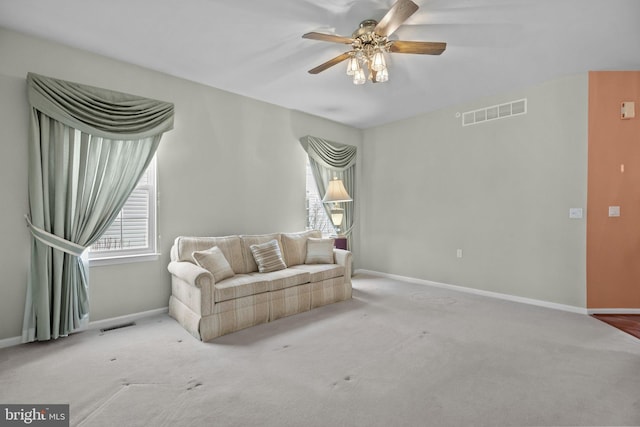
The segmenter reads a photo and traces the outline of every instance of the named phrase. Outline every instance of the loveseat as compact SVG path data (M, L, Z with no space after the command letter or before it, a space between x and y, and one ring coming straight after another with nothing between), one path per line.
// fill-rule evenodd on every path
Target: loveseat
M349 251L333 248L333 239L322 239L320 231L307 231L295 233L280 233L260 235L236 235L220 237L177 237L172 247L168 269L171 274L172 291L169 303L169 314L196 338L205 341L245 328L302 312L328 304L348 299L352 297L351 276L352 255Z

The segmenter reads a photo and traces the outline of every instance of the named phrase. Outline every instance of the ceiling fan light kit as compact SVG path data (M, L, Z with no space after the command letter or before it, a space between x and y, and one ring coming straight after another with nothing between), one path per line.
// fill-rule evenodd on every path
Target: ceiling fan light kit
M365 68L368 72L368 79L374 84L389 81L389 74L385 54L391 53L399 53L440 55L446 48L446 43L413 41L389 40L388 37L407 19L417 11L418 7L412 0L398 0L385 15L380 22L372 19L364 20L350 38L337 35L313 32L303 34L303 38L346 44L351 44L352 50L342 54L310 70L310 74L317 74L343 61L348 60L346 74L353 77L353 84L360 85L366 83Z
M374 82L382 82L388 80L388 72L384 53L389 51L390 44L385 36L380 36L373 31L379 22L372 20L365 20L360 24L360 28L352 35L352 48L351 57L348 64L347 74L355 68L353 75L353 83L357 85L364 84L366 80L364 69L368 69L368 79Z
M361 67L355 73L353 77L353 83L356 85L361 85L365 83L366 83L366 79L364 71Z

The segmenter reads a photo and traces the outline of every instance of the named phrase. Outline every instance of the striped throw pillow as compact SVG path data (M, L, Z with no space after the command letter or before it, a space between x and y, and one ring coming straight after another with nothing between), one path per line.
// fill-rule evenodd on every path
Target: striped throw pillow
M258 268L259 272L263 273L281 270L287 268L282 256L282 252L276 239L264 243L251 245L250 248Z

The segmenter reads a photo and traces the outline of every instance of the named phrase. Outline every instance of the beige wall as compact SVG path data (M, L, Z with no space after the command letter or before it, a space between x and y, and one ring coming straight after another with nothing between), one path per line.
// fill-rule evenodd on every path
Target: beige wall
M586 207L587 129L587 74L582 74L551 81L541 85L363 131L204 86L39 39L0 29L0 195L4 203L0 216L2 281L0 285L0 339L20 335L29 255L29 236L22 217L27 211L27 108L25 82L27 71L169 101L176 105L175 129L164 137L158 152L160 261L91 268L90 300L92 321L165 307L169 295L168 250L177 234L212 235L300 230L304 225L304 155L297 138L309 134L359 147L355 249L356 267L581 307L586 307L585 220L569 220L569 207ZM529 114L463 128L456 113L525 97L528 101ZM455 258L457 248L463 249L463 259Z
M489 98L364 131L362 180L367 184L361 193L361 268L579 307L586 307L585 220L568 219L569 207L586 208L588 83L586 73L552 81L520 91ZM528 114L465 127L455 114L522 98L528 98ZM463 258L456 258L457 249L463 249Z
M28 113L25 80L28 71L176 103L175 129L165 135L158 151L159 204L158 217L161 256L158 261L90 268L90 320L97 320L166 307L170 290L169 276L166 270L169 249L175 237L182 234L211 235L302 230L305 224L305 154L298 141L299 137L309 134L360 147L361 131L319 118L207 87L152 71L0 28L0 178L0 196L4 204L0 214L0 263L2 274L0 285L0 340L20 335L25 297L29 254L29 235L22 216L28 211L27 194L27 145Z

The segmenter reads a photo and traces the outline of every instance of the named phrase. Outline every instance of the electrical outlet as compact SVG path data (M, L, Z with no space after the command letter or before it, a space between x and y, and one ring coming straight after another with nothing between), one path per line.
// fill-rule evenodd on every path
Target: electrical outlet
M463 257L463 253L462 249L457 249L457 250L456 254L457 258L461 258Z
M569 213L569 218L572 219L582 219L583 217L583 209L581 208L570 208Z

